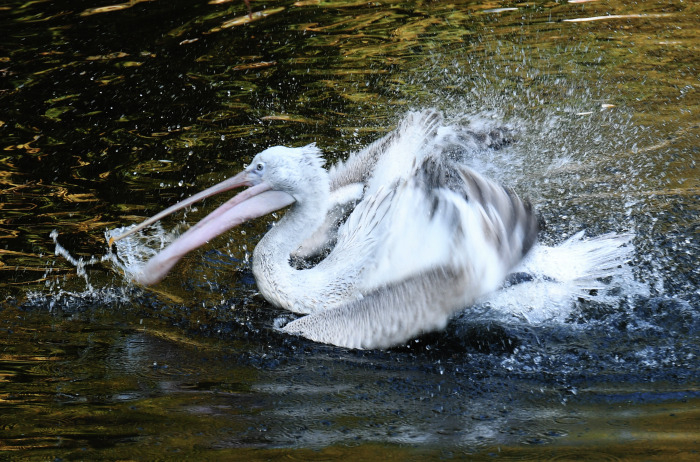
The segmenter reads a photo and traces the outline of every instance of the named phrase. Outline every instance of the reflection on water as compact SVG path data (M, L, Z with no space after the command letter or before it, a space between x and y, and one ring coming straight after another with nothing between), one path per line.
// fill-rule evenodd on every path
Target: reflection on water
M525 458L689 458L698 451L699 249L698 120L698 5L685 2L612 3L600 1L540 2L523 4L483 3L313 1L252 4L252 18L243 2L6 2L0 9L0 129L2 150L0 176L0 449L36 458L275 457L293 449L297 458L383 457L389 449L396 457L484 455ZM257 152L268 145L318 143L332 162L390 130L407 109L433 106L444 110L450 118L476 126L507 125L518 134L514 145L474 161L475 166L533 199L547 225L540 238L549 245L584 229L589 236L634 230L636 254L631 269L648 295L605 294L615 301L579 300L565 321L541 322L461 315L447 329L388 352L357 352L321 346L277 334L271 326L282 314L257 296L248 257L268 222L245 225L186 259L163 284L150 291L127 285L116 266L96 261L81 273L73 265L105 256L104 230L136 222L241 168ZM198 220L218 202L211 200L162 224L168 230ZM57 254L51 231L75 261Z

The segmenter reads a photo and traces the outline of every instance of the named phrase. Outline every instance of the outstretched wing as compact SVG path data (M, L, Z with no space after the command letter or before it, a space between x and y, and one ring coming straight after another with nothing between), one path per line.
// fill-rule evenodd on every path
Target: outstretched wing
M359 151L350 155L347 160L339 162L330 168L329 172L331 192L351 184L366 184L373 175L378 162L392 152L404 153L408 149L414 149L434 138L443 119L439 111L431 109L418 112L409 112L396 129Z
M508 271L519 262L535 241L537 232L537 220L530 204L517 197L514 192L449 159L428 156L409 178L398 184L381 229L381 243L374 255L374 267L367 269L362 289L369 290L440 267L464 268L475 278L469 288L470 293L484 294L500 286Z
M402 162L414 159L419 152L437 136L437 132L443 119L441 113L433 109L418 112L409 112L396 129L363 149L350 155L347 160L338 162L330 168L329 174L331 194L329 211L324 222L316 232L300 246L293 256L299 258L313 258L332 248L336 243L338 230L345 219L365 197L372 196L379 188L397 181L397 172L407 167L399 168Z
M513 193L464 166L429 158L416 170L411 178L381 192L359 206L341 230L338 244L327 260L333 268L338 261L354 262L359 277L357 284L360 294L357 298L293 321L282 328L285 332L299 334L312 340L352 348L384 348L399 344L421 333L443 328L453 313L469 305L501 285L507 273L533 245L537 232L537 221L532 208Z

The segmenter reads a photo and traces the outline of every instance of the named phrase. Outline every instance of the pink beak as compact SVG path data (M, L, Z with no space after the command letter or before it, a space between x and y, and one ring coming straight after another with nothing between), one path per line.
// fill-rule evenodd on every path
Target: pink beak
M270 185L246 170L235 176L190 197L166 209L119 236L110 239L109 246L117 241L154 223L159 220L200 200L238 187L249 186L249 188L227 201L189 229L158 254L150 259L135 278L136 282L145 285L152 285L163 279L170 270L183 256L243 222L272 212L290 205L295 201L293 197L285 192L272 190Z

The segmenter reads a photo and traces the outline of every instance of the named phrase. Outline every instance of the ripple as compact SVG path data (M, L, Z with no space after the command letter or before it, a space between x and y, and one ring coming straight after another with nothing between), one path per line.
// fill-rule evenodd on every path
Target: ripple
M560 416L554 418L554 421L561 424L568 425L581 425L586 423L586 419L583 418L578 416Z

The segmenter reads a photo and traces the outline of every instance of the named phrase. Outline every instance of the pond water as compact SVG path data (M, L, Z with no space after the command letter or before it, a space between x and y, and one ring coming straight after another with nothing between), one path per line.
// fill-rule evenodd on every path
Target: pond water
M501 459L694 460L700 450L700 189L699 4L685 1L375 2L307 0L251 3L252 16L243 1L132 1L120 4L85 0L8 2L0 4L0 376L0 459L265 459L283 457L315 460L355 457L371 460L468 457ZM474 161L476 167L531 199L546 223L539 240L553 246L583 229L590 237L609 232L634 232L634 256L627 268L633 277L599 298L574 300L560 316L534 291L516 301L515 315L489 314L488 306L466 309L444 330L387 351L334 348L283 335L273 328L282 313L258 296L250 268L249 254L275 217L246 224L187 257L162 283L149 290L129 284L106 256L105 230L134 223L234 173L266 146L317 143L331 163L390 131L410 109L440 108L450 120L475 126L508 126L516 135L514 144ZM162 234L196 221L224 199L216 198L162 222Z

